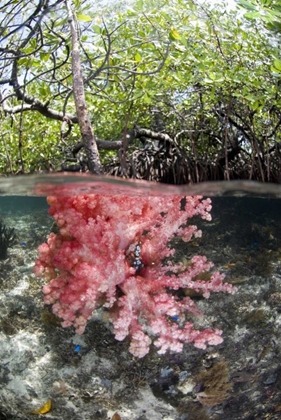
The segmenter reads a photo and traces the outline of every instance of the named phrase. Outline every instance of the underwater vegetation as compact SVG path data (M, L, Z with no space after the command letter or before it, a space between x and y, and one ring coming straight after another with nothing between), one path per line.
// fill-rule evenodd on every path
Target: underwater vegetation
M0 260L3 260L7 258L7 252L8 248L15 244L16 238L15 229L13 228L9 228L4 224L2 220L0 220Z
M217 363L212 367L208 370L202 371L197 375L197 379L198 389L197 398L203 406L213 406L221 403L229 397L229 392L233 385L229 382L230 376L227 362L222 361Z

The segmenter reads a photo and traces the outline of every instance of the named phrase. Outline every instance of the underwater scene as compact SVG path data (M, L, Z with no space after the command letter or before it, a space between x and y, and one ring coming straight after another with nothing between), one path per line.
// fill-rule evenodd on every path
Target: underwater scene
M0 178L0 420L46 418L56 420L226 420L279 419L281 415L280 325L281 321L281 186L246 181L218 182L179 186L95 176L63 174Z

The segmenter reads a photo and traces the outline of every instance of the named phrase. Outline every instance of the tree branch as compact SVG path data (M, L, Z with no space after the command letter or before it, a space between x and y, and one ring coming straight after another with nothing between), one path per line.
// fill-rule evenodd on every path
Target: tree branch
M38 100L34 99L33 100L32 104L28 104L20 105L13 107L7 106L4 99L2 103L3 110L8 114L12 115L13 114L17 114L21 112L30 111L36 111L45 117L59 121L64 121L65 119L69 120L74 124L78 124L78 119L76 115L70 114L64 114L63 112L57 111L48 107L47 105L43 103Z

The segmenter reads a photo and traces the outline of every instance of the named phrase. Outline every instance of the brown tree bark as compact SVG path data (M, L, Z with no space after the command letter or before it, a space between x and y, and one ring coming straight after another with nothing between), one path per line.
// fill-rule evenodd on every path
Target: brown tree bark
M79 125L83 143L86 151L88 162L88 166L90 171L95 174L102 174L102 168L96 141L87 108L84 85L81 66L79 42L78 31L77 32L78 26L77 21L71 6L70 0L65 0L68 16L68 20L71 31L72 49L72 67L73 87L73 91L77 115Z

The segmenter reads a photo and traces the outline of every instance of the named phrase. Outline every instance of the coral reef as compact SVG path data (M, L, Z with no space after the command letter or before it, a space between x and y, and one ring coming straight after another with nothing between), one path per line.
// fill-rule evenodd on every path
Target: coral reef
M53 313L63 320L62 325L66 327L73 325L78 334L83 334L87 322L96 308L102 307L107 310L114 327L115 338L122 341L129 335L131 342L129 350L136 357L146 356L153 340L160 355L169 350L180 352L184 343L193 342L196 347L205 348L207 344L215 345L222 342L222 330L214 329L197 330L187 316L201 313L195 303L190 297L180 293L180 289L193 289L208 298L211 292L222 292L235 293L235 287L222 281L224 276L215 270L209 276L205 275L214 265L203 256L194 256L187 264L171 262L171 258L174 254L174 249L169 246L171 240L176 236L187 242L193 237L201 237L201 231L194 225L187 225L187 220L195 216L210 220L211 201L198 196L192 197L175 196L171 197L132 197L121 195L94 195L49 197L50 212L59 227L59 234L51 233L46 243L39 246L39 257L35 265L36 275L45 277L49 282L43 288L45 303L52 305Z

